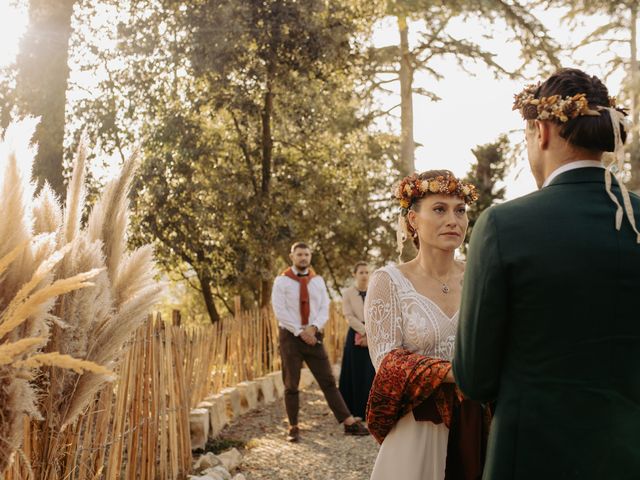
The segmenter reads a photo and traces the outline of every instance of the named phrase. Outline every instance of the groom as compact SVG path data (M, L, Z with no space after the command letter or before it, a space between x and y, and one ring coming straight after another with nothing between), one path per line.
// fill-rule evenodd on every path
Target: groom
M619 121L620 110L610 107L606 88L598 79L573 69L566 69L516 97L516 104L527 121L526 140L530 165L540 190L527 196L488 209L477 222L470 242L453 369L456 382L466 396L484 402L496 402L483 478L487 480L518 479L568 479L591 480L640 478L640 249L630 214L616 216L617 207L609 192L623 205L624 197L615 178L610 189L606 184L605 171L600 162L603 151L612 150L616 142L611 117ZM629 197L637 220L640 212L640 199L633 194Z

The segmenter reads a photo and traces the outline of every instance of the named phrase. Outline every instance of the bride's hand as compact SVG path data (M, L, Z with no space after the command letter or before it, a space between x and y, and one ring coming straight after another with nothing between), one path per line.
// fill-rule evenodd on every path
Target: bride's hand
M444 382L449 383L455 383L455 378L453 373L453 369L451 368L448 372L444 379Z

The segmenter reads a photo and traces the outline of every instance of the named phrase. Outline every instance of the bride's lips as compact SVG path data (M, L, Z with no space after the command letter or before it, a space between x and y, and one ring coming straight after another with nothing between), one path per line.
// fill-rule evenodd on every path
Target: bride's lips
M460 234L456 232L446 232L440 235L460 237Z

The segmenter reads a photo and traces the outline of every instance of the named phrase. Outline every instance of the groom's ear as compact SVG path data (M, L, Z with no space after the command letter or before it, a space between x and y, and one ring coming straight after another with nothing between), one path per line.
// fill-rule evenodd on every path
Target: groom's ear
M548 148L549 144L551 126L551 122L545 121L535 120L536 136L536 140L538 143L540 150L545 150Z

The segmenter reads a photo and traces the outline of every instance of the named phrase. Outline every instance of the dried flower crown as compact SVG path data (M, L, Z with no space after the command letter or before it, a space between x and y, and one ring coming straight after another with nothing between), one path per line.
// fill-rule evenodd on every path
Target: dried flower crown
M402 215L406 215L409 209L417 200L422 198L428 193L450 195L460 197L468 206L478 200L478 193L476 187L472 184L460 180L450 175L433 177L422 179L415 173L404 178L399 184L395 193L395 198L399 200Z
M525 87L523 91L514 95L514 99L513 110L519 110L525 120L555 120L564 123L579 116L600 116L599 110L606 107L599 106L594 109L589 107L589 103L585 93L579 93L572 96L562 97L559 95L554 95L547 97L536 98L535 94L540 84L533 84ZM609 97L609 103L610 107L623 111L616 107L616 102L615 97Z

